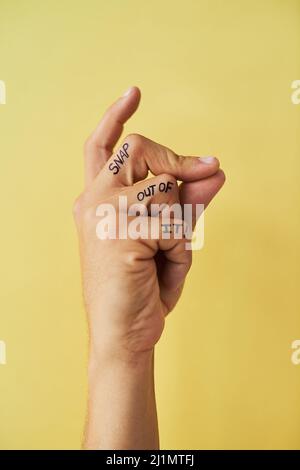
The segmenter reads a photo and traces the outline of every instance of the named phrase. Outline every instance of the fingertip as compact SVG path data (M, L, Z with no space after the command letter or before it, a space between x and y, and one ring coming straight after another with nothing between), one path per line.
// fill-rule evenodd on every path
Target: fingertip
M216 174L217 177L221 185L220 187L223 186L223 185L226 181L226 176L223 170L221 169L219 169Z
M137 109L138 108L141 96L141 93L138 87L134 86L131 86L118 101L118 105L119 111L121 114L119 117L120 121L125 122Z
M131 96L135 98L131 98L135 101L136 104L136 108L138 106L141 98L141 93L140 89L136 86L133 86L132 89Z
M126 92L113 103L107 111L107 115L113 118L115 122L123 125L134 113L137 109L139 105L141 94L139 88L135 86L131 86L133 87L128 88Z
M202 179L207 178L215 174L219 171L220 162L217 158L212 156L206 157L193 157L185 157L180 159L180 162L184 171L179 179L186 182L198 181Z
M182 203L190 203L194 204L199 203L203 203L206 208L209 203L219 191L225 183L225 174L223 170L219 169L216 173L206 178L195 181L183 183L180 188Z
M217 159L215 158L217 157L211 156L207 156L205 157L198 157L201 163L210 164L215 163Z
M198 157L198 160L201 164L206 165L210 167L217 168L219 168L220 164L220 163L217 157L213 156L206 156L202 157Z
M141 92L139 88L136 86L132 86L128 88L122 96L122 98L133 98L133 97L138 100L139 100L141 96Z

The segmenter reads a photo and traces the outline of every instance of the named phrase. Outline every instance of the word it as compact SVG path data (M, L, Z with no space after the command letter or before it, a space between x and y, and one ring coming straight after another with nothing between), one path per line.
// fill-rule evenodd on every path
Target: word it
M184 239L185 237L184 231L183 234L182 231L184 227L183 223L162 223L161 225L163 229L163 233L169 233L169 234L173 233L178 234L182 234L182 235ZM173 231L174 228L174 233Z

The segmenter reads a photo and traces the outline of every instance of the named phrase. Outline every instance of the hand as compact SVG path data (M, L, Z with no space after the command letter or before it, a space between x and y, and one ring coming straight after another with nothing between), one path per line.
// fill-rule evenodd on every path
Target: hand
M84 295L90 330L89 395L89 405L84 447L88 449L159 449L159 442L154 385L154 362L153 349L163 330L165 318L175 305L181 293L185 277L191 265L191 252L185 249L186 240L173 237L167 239L162 236L161 214L151 214L151 204L192 204L203 203L206 207L224 182L224 174L219 168L219 162L213 158L203 159L179 156L169 149L139 135L128 135L114 155L113 149L123 131L123 125L138 107L141 92L134 87L128 93L111 106L85 145L85 166L86 184L85 189L74 204L74 213L79 237ZM119 211L119 196L127 197L128 206L142 200L147 206L147 213L141 218L140 231L148 237L111 238L99 239L99 208L107 204ZM149 237L149 222L158 229L154 237ZM132 221L129 217L129 222L119 224L117 228L128 229ZM154 178L145 180L149 169ZM179 187L176 180L184 181ZM108 222L114 222L113 215Z
M162 239L161 232L156 239L98 240L95 230L100 219L95 215L98 204L109 203L118 208L118 196L128 196L128 205L139 202L137 195L145 191L148 196L144 197L143 204L203 203L206 207L224 183L224 174L219 168L219 162L216 158L203 159L179 156L169 149L139 135L133 134L126 137L114 155L113 148L120 136L125 122L137 108L140 98L140 91L133 87L128 95L121 98L110 107L97 128L87 141L85 147L85 163L86 187L75 203L74 212L79 236L84 296L89 319L90 331L91 355L95 358L101 356L131 358L138 354L152 350L162 333L166 316L174 307L180 296L186 275L191 265L191 251L185 249L185 239ZM167 186L170 190L160 192L157 188ZM149 170L155 177L146 180ZM179 187L176 180L180 180L184 183Z

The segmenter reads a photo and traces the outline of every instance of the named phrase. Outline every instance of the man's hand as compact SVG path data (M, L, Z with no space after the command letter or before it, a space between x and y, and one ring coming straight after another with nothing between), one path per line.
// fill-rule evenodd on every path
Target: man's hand
M99 384L98 376L104 373L108 377L99 386L91 385L91 399L90 424L88 428L87 447L130 448L157 447L155 418L150 426L151 432L145 435L140 433L133 438L127 428L126 438L120 431L120 422L143 421L153 406L153 393L149 393L153 387L153 349L163 330L166 315L173 309L181 293L186 275L191 265L191 251L185 249L186 240L174 238L165 239L160 228L154 238L98 239L96 232L99 217L95 214L100 204L112 204L118 212L119 196L127 196L128 205L140 203L141 197L148 208L152 204L208 204L224 183L224 175L216 158L185 157L177 155L171 150L137 134L127 135L114 154L113 149L121 135L124 123L137 109L141 94L137 88L131 88L129 93L121 98L108 109L99 125L87 141L85 147L85 165L86 187L74 204L74 214L79 237L84 295L90 330L90 383ZM119 410L115 420L105 417L105 407L100 396L106 389L106 400L115 386L113 377L118 373L124 385L130 375L134 367L134 378L129 378L128 390L142 406L140 412L134 413L126 399L122 405L120 395L111 400ZM141 380L146 387L142 398L136 388ZM109 439L103 438L103 434L109 434L112 426L114 438ZM153 223L159 224L159 217L149 217ZM153 177L145 180L150 170ZM109 401L106 406L113 407ZM101 437L100 427L104 431ZM179 187L178 180L183 182ZM155 415L152 409L151 416Z

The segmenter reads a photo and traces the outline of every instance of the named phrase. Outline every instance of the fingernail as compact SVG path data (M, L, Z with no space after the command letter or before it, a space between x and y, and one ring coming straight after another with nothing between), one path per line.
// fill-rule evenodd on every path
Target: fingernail
M216 157L210 156L206 157L199 157L199 159L202 163L209 164L213 163L216 159L214 158Z
M133 89L133 87L130 87L130 89L129 87L123 95L123 97L125 97L129 95L132 91Z

